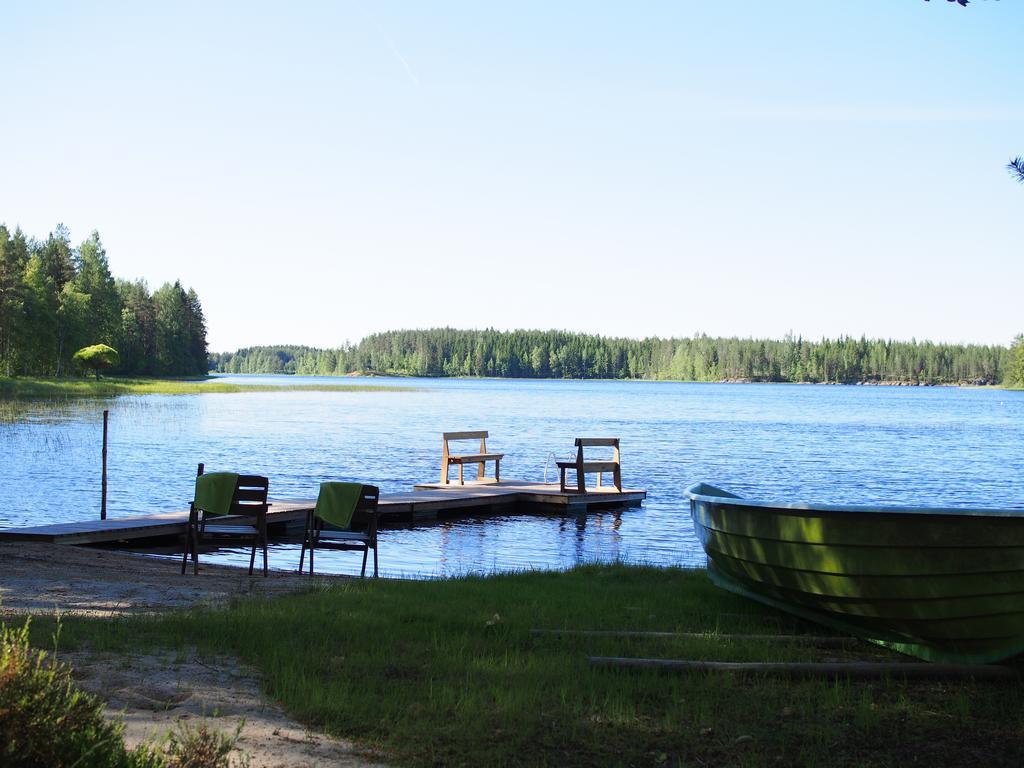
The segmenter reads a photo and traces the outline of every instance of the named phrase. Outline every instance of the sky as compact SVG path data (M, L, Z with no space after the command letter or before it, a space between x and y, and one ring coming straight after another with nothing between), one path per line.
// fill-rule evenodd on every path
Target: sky
M1024 188L1005 172L1006 161L1024 152L1024 2L977 0L966 7L937 0L682 0L638 3L528 2L60 3L3 1L0 11L0 221L41 238L63 221L77 244L98 229L115 275L158 285L178 278L202 298L212 352L259 344L333 346L395 328L555 328L618 336L859 336L1005 344L1024 329Z

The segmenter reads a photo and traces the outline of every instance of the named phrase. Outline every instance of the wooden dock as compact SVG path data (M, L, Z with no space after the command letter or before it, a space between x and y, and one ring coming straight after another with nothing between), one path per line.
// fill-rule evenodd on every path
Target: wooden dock
M591 509L618 506L638 506L646 497L646 490L618 490L611 486L591 490L584 494L561 492L558 485L516 480L498 482L468 482L464 485L417 484L411 492L381 495L378 506L380 526L399 525L476 512L485 513L512 509L524 513L533 512L583 514ZM122 541L184 536L189 514L187 509L112 519L69 522L20 528L0 529L0 541L37 541L72 545L116 543ZM272 500L266 519L271 534L302 524L308 511L315 506L315 499Z
M73 545L111 543L128 540L183 536L189 517L189 510L182 510L103 520L88 520L19 528L0 529L0 541L37 541ZM274 501L268 512L267 518L269 526L285 524L304 520L306 512L313 505L307 502Z

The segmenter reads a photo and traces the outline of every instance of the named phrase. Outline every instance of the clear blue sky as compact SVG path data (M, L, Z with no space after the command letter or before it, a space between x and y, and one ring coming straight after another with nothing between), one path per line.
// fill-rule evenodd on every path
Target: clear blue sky
M693 0L661 3L357 3L4 3L0 52L0 220L40 237L65 221L77 243L98 228L115 274L159 284L177 277L200 292L213 351L260 343L338 344L376 330L427 326L563 328L617 335L859 335L1005 343L1024 329L1024 189L1002 170L1012 155L1024 153L1024 3L977 1L965 8L939 0Z

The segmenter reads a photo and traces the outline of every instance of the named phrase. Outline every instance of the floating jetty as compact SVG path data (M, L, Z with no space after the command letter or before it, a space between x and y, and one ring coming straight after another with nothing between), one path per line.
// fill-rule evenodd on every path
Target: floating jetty
M381 495L378 505L379 526L383 528L470 514L492 514L497 512L563 514L585 514L592 509L641 505L647 491L636 489L617 490L612 485L589 489L584 493L561 491L558 483L551 484L517 480L489 481L483 482L468 481L465 485L432 483L416 484L413 491ZM18 528L0 529L0 541L32 541L71 545L114 544L124 541L184 536L189 514L188 509L103 520L87 520ZM271 499L267 517L270 535L282 535L290 528L302 525L308 512L315 506L315 499Z

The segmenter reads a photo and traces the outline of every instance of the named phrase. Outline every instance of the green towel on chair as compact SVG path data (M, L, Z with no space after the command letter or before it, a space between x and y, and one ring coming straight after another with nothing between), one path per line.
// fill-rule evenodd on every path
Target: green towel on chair
M314 514L323 520L338 528L345 529L350 527L355 510L361 496L363 486L359 483L335 482L322 482L320 488Z
M217 472L197 476L195 485L194 506L198 509L214 515L225 515L229 514L237 485L239 475L237 473Z

